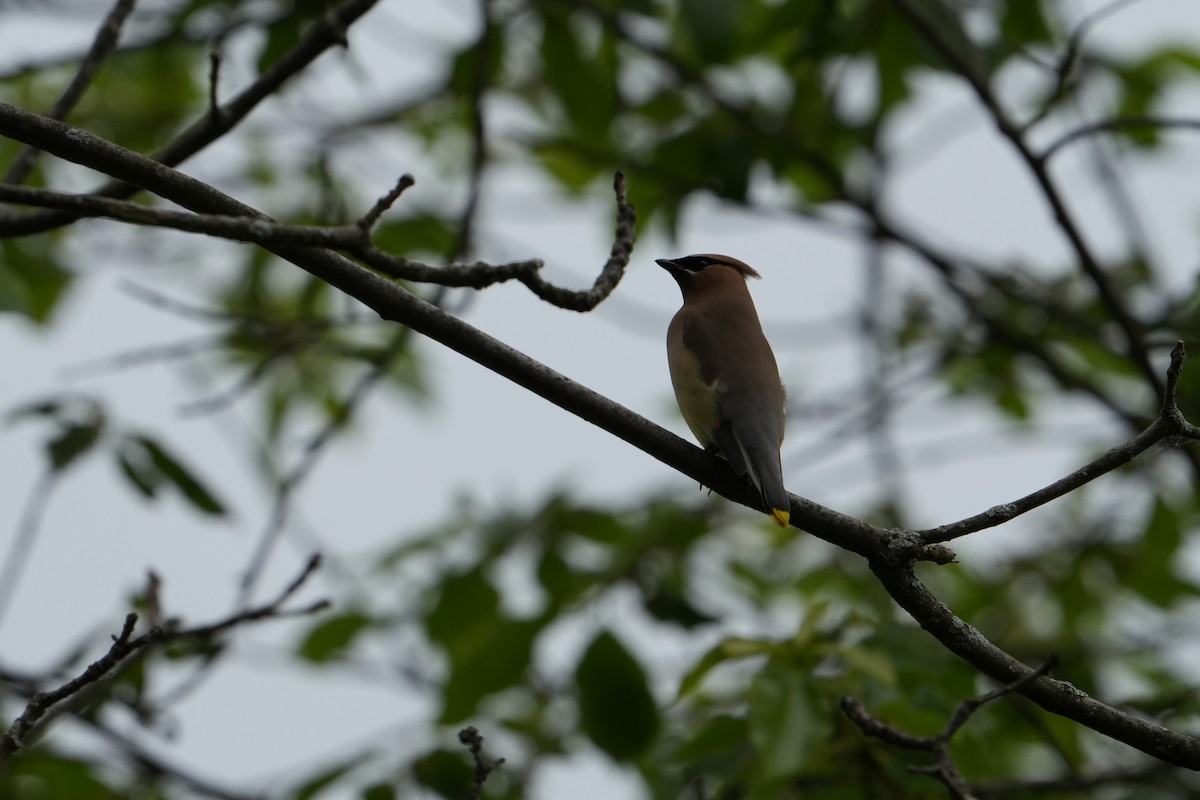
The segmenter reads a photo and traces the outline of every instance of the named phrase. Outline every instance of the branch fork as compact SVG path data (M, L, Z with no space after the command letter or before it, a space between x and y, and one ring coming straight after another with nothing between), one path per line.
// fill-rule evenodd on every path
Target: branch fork
M313 555L298 576L270 603L237 613L217 622L191 628L166 628L156 624L140 636L132 637L139 618L136 613L127 613L120 633L111 637L114 642L103 656L90 664L80 675L52 690L35 692L30 698L24 710L0 736L0 769L21 750L38 723L54 706L108 677L137 652L154 646L181 639L204 640L247 622L307 615L318 612L328 606L328 601L321 600L298 609L283 609L284 605L307 581L320 565L320 555Z
M946 786L953 800L975 800L975 796L953 759L949 747L952 739L976 711L991 702L1018 691L1026 684L1050 672L1059 662L1059 656L1053 653L1040 667L1005 685L983 695L963 700L940 733L931 737L919 737L889 725L868 712L861 702L851 696L844 696L839 703L843 713L860 728L864 734L899 748L927 751L933 758L933 764L919 766L909 765L909 772L933 776Z

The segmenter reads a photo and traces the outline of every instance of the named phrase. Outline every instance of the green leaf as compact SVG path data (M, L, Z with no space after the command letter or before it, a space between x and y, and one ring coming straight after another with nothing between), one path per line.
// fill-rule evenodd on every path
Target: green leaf
M674 623L688 629L711 623L717 620L700 610L677 588L660 582L653 590L644 597L643 606L654 618L664 622Z
M443 708L439 721L444 724L460 722L475 712L479 704L485 697L513 687L520 683L530 662L534 640L545 624L540 620L512 620L502 616L488 619L475 631L478 635L469 639L470 648L461 647L453 655L452 672L443 691Z
M38 324L47 325L71 283L74 276L56 263L51 245L43 238L0 239L0 313L9 312L21 315Z
M104 783L100 777L109 774L110 770L101 770L84 761L56 754L48 750L39 747L27 749L18 756L0 772L0 798L45 798L49 800L64 798L87 800L120 800L129 798L128 794Z
M694 691L713 668L726 661L740 659L773 653L779 648L773 641L729 638L711 648L683 678L678 691L677 700Z
M1003 5L999 13L1002 37L1006 49L1010 52L1027 52L1027 48L1031 45L1052 41L1053 35L1045 13L1043 2L1010 2Z
M581 21L578 15L570 17L555 14L545 16L541 52L544 63L544 77L572 124L572 138L576 140L603 140L617 109L616 62L611 49L611 40L602 37L600 48L589 48L576 33L575 23Z
M166 480L173 484L196 509L209 515L222 516L226 513L225 508L201 482L173 456L166 451L158 442L146 436L138 436L133 439L144 448L154 466Z
M762 769L766 777L781 778L793 775L801 769L811 754L828 736L829 720L823 715L816 702L811 675L779 661L771 661L757 677L751 689L749 718L751 738L759 752Z
M362 800L394 800L395 796L395 790L391 785L384 783L377 783L366 788L361 793Z
M645 675L640 665L610 632L602 632L591 643L578 666L575 677L578 694L582 728L596 746L618 761L632 759L643 753L655 738L659 724L657 706L647 687Z
M82 128L134 150L149 151L160 148L178 134L180 129L196 115L207 98L207 68L197 68L207 58L209 45L184 41L177 38L147 47L120 50L107 59L87 92L72 113L72 122Z
M82 456L92 450L98 441L104 426L104 417L97 412L92 418L84 422L70 423L55 437L47 443L47 453L50 459L52 471L61 472L74 463Z
M439 599L426 616L425 625L430 639L444 649L450 661L450 675L443 690L443 706L440 721L446 724L461 721L474 712L481 700L489 695L517 685L522 679L531 657L533 642L544 624L543 620L514 620L500 613L498 595L480 568L452 576L443 582Z
M898 678L891 654L876 648L869 648L858 646L847 646L839 650L839 656L853 671L862 675L881 685L888 687L894 687L898 685Z
M694 53L706 63L723 63L732 56L736 48L737 36L743 17L743 3L726 0L682 0L679 9L681 26L693 45Z
M311 630L300 645L299 654L308 661L319 663L326 663L340 658L353 643L359 634L373 624L373 618L359 611L353 611L334 616L321 622Z
M299 42L309 23L312 14L298 13L293 12L287 15L270 27L258 59L257 68L260 75L264 73L295 45ZM304 2L295 5L303 6ZM311 10L313 4L309 4Z
M548 173L562 186L570 192L580 193L608 169L610 162L591 153L583 152L573 138L565 137L561 139L547 138L532 146L531 150L538 158ZM647 205L643 200L636 200L637 208L641 213Z
M1187 597L1195 596L1198 592L1197 587L1183 581L1176 575L1175 562L1183 540L1184 528L1179 512L1161 499L1155 503L1141 539L1139 551L1127 562L1128 572L1123 578L1129 587L1151 603L1163 608L1168 608Z
M537 577L540 584L548 595L552 604L558 606L567 598L573 594L582 582L559 553L553 550L548 550L542 556L537 567Z
M441 585L438 601L426 616L425 624L428 635L432 641L444 647L453 658L455 654L473 649L470 641L484 636L483 629L494 620L499 603L499 595L486 578L481 569L476 568L447 578Z
M1124 118L1134 118L1152 115L1166 92L1174 87L1180 78L1194 78L1196 73L1200 71L1200 54L1187 49L1168 47L1151 53L1139 61L1114 66L1113 71L1120 80L1119 86L1121 94L1117 116ZM1150 147L1158 145L1161 139L1158 126L1119 127L1113 133L1139 146Z
M157 491L163 480L163 476L147 458L144 449L140 446L132 447L125 444L116 451L117 464L121 472L135 489L149 500L157 496Z
M493 24L488 32L488 46L481 50L477 40L458 53L452 61L449 83L451 90L468 100L481 84L487 86L499 72L503 61L505 46L505 27ZM486 63L481 63L480 59L481 55L487 58Z
M398 219L385 221L374 230L372 237L376 246L389 253L414 257L425 255L442 258L451 250L456 239L454 227L446 220L431 214L425 214Z
M573 533L602 544L619 544L630 540L630 531L616 514L599 509L572 505L559 497L547 504L539 520L548 530L557 534L566 533Z
M724 715L719 715L706 722L691 740L683 744L673 755L672 761L686 765L692 770L721 774L728 774L739 761L743 760L750 750L750 736L746 719Z
M431 752L415 760L412 765L412 773L417 782L448 800L459 800L468 797L473 784L473 770L462 753L439 749Z
M723 121L702 127L693 127L660 142L653 156L656 168L677 170L698 188L707 189L719 197L741 202L746 201L751 169L756 158L756 142L748 140L745 134L730 122Z
M347 774L368 760L369 756L364 754L347 760L321 772L294 790L294 794L288 795L295 800L309 800L324 791Z
M5 416L10 424L32 417L50 417L57 416L62 408L62 403L58 400L50 399L31 403L15 408Z

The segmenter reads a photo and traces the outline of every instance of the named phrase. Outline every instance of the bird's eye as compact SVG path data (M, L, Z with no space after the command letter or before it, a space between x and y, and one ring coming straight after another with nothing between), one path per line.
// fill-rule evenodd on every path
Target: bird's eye
M714 263L710 258L703 256L688 256L677 260L678 264L688 270L694 272L698 272L710 266Z

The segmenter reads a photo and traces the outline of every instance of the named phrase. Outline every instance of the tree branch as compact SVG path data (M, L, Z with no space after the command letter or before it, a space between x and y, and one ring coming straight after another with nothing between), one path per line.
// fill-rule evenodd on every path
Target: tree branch
M922 750L931 754L935 763L925 767L909 766L910 772L933 775L946 786L953 800L974 800L974 795L948 750L953 737L977 710L988 703L1017 691L1027 683L1045 674L1057 664L1058 656L1052 656L1041 667L1004 686L975 698L968 698L962 701L943 730L934 737L918 737L895 728L871 715L857 699L845 695L840 702L841 710L867 735L901 748Z
M1096 700L1070 683L1042 676L1020 687L1019 692L1047 711L1073 720L1104 735L1127 744L1165 762L1200 771L1200 740L1168 729L1153 722L1120 710ZM981 632L958 617L929 591L917 577L911 564L900 567L891 567L871 560L872 570L888 594L943 646L993 679L1007 683L1015 681L1032 673L1031 669L989 641Z
M1179 341L1172 350L1162 407L1159 415L1149 427L1126 443L1114 447L1096 459L1054 483L1012 502L996 506L969 518L918 532L924 540L931 543L948 541L972 533L1000 525L1071 492L1111 471L1131 462L1138 456L1161 442L1176 437L1192 440L1200 439L1200 430L1185 419L1177 404L1176 389L1186 352L1183 342Z
M91 194L70 194L47 189L0 184L0 201L71 212L71 220L87 217L107 218L138 225L167 228L237 241L260 244L298 244L347 249L359 246L369 238L367 232L357 225L337 226L290 225L277 222L263 215L252 217L182 212Z
M1132 129L1177 129L1200 130L1200 119L1178 118L1155 116L1136 116L1132 117L1119 117L1100 121L1080 126L1064 134L1043 149L1039 157L1044 161L1048 161L1064 148L1082 139L1099 134Z
M1050 208L1060 229L1069 241L1082 269L1094 285L1101 301L1121 330L1126 340L1126 354L1138 368L1148 384L1160 398L1163 389L1160 377L1151 364L1142 341L1141 326L1129 312L1099 263L1066 205L1065 199L1049 175L1045 156L1034 153L1025 140L1023 131L1009 117L990 87L987 75L958 50L927 17L927 13L910 0L890 0L912 25L951 67L970 85L980 102L988 111L1000 133L1012 146L1031 172Z
M53 690L38 692L31 697L24 710L0 737L0 767L21 750L27 737L41 718L54 706L102 679L138 651L152 646L183 639L209 639L227 630L248 622L310 614L327 607L328 602L323 600L297 610L285 610L281 608L307 580L320 565L320 557L314 555L299 575L271 603L243 611L211 624L178 630L169 630L156 625L136 638L132 635L139 616L135 613L127 614L120 634L113 637L113 643L105 655L93 662L78 676Z
M492 760L483 755L482 748L484 738L475 727L469 726L458 733L459 742L468 747L474 762L474 771L472 787L468 795L468 800L479 800L482 794L483 785L487 778L494 769L503 765L507 761L503 758Z
M516 279L525 285L539 298L567 310L590 311L610 295L625 273L636 236L636 209L627 201L624 177L619 171L613 179L617 203L617 226L610 256L590 289L578 291L554 285L539 276L544 262L534 259L495 265L482 262L435 267L387 253L371 244L370 229L404 190L414 183L410 175L403 176L393 190L381 198L362 218L352 225L332 226L294 225L280 223L252 208L241 214L197 213L175 211L91 194L79 195L38 188L0 184L0 200L71 212L71 219L86 217L108 218L133 224L179 230L265 246L297 245L323 247L347 252L385 275L405 281L479 289Z
M213 114L206 106L205 113L168 145L153 156L155 160L170 166L178 165L227 133L243 120L258 104L273 94L287 81L303 70L330 47L345 43L347 28L373 7L380 0L345 0L314 23L297 43L253 83ZM0 214L0 237L31 235L44 232L71 223L78 215L56 211L44 211L18 215ZM120 199L132 196L140 187L117 180L94 190L93 195Z
M296 464L277 481L271 514L256 546L240 583L238 605L247 603L287 522L293 496L300 485L311 472L336 432L343 429L351 416L367 395L386 374L393 361L409 348L412 329L402 328L394 334L388 346L380 352L368 371L361 376L343 403L339 404L339 412L331 416L306 443Z
M135 5L136 0L117 0L99 28L92 44L71 81L53 105L47 115L54 119L64 120L77 103L92 81L104 61L116 48L123 24ZM33 171L39 150L26 144L17 154L0 182L4 183L19 184Z
M727 464L605 397L582 386L407 291L401 286L326 249L274 244L267 249L362 302L386 319L409 327L629 443L734 502L761 510L761 498L749 483L735 475ZM891 596L944 646L986 674L1007 684L1031 671L954 614L920 583L913 570L914 558L946 563L954 554L940 545L929 545L913 532L881 529L799 497L791 496L792 524L816 536L867 558L878 579ZM47 151L137 185L201 214L254 215L258 212L210 186L79 129L0 103L0 134L24 141L32 139ZM1070 685L1041 676L1022 687L1020 692L1045 708L1170 763L1200 770L1200 740L1172 731L1099 702Z

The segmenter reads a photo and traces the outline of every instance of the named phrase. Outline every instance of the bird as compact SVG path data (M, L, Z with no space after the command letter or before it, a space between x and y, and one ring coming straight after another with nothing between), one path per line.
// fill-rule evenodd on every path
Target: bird
M667 335L668 362L674 392L686 424L704 448L725 458L735 473L749 478L761 496L765 510L779 527L787 527L790 520L790 503L783 480L779 451L784 437L786 396L773 352L764 334L746 280L761 277L757 271L738 259L718 254L695 254L679 258L656 260L679 284L684 303L669 324Z

